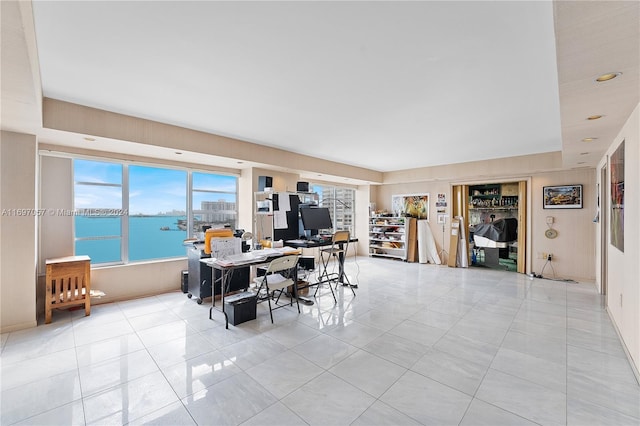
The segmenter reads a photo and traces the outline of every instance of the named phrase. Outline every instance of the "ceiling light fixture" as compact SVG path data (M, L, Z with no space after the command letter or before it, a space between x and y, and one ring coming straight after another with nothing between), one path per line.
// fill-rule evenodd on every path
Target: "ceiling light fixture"
M587 116L587 120L597 120L605 116L601 115L593 115L588 117Z
M590 153L588 152L581 152L580 155L587 155Z
M96 140L95 138L89 137L84 137L83 139L86 141L92 142Z
M601 75L594 80L597 82L604 82L609 81L621 75L623 73L619 72L610 72L612 73L608 73Z
M583 137L582 142L591 142L597 139L598 138L592 137L586 137L588 138L584 138Z
M581 165L586 164L586 162L579 162L576 164Z
M182 155L182 152L176 151L175 154L178 155Z

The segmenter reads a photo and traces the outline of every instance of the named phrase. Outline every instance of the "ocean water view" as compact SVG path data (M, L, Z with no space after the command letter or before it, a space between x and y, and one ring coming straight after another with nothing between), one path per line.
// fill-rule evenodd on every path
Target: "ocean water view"
M187 231L178 227L178 220L186 220L186 216L129 216L129 261L137 261L186 256L186 249L183 245L183 240L187 238ZM75 230L77 238L88 237L98 237L121 236L121 217L75 216ZM120 238L114 239L104 239L82 240L76 241L76 255L90 255L93 264L121 261Z

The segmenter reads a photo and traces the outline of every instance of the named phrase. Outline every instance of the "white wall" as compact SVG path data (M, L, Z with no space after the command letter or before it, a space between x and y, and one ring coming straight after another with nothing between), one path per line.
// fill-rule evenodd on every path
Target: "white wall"
M439 251L443 248L442 225L437 224L436 202L438 193L444 193L447 197L446 213L451 217L451 186L462 182L473 183L490 183L510 181L531 180L530 195L529 218L531 225L528 231L531 250L528 272L540 273L546 260L537 258L540 252L553 253L554 259L552 263L558 278L574 279L585 282L595 281L595 267L593 261L595 254L595 235L596 227L592 220L596 210L595 183L595 169L582 169L539 172L544 167L553 168L553 160L551 164L544 156L538 156L542 161L511 158L446 166L438 166L435 173L432 168L412 172L412 182L386 184L376 187L375 201L377 209L390 209L392 194L430 194L430 226ZM583 209L568 209L545 210L542 206L542 189L545 185L583 184ZM558 238L550 240L544 236L547 216L553 216L557 222L553 225L558 232ZM509 171L514 163L519 164L520 176L500 174ZM444 249L449 252L449 220L445 227ZM547 266L544 275L549 277L553 271ZM397 179L396 173L391 173L389 180L393 181ZM495 167L487 168L487 163L493 163ZM415 181L422 176L426 177L422 181ZM483 176L480 181L476 176ZM438 176L437 181L432 178Z
M640 226L640 202L638 198L640 191L640 171L638 166L640 162L640 103L629 118L609 148L601 161L600 166L604 165L621 143L625 141L625 175L624 252L622 252L608 242L607 308L637 371L640 370ZM607 186L607 196L602 202L602 208L608 208L607 222L605 226L610 227L610 212L611 207L609 182L599 182ZM600 262L600 249L595 262Z
M0 209L4 212L0 217L0 300L0 331L4 333L36 325L36 228L37 216L30 212L37 208L36 199L36 164L37 160L36 149L37 144L35 136L3 131L0 134ZM25 215L17 215L18 209L27 209Z
M553 253L552 264L558 278L574 279L583 282L595 282L595 237L598 226L593 221L596 211L596 178L594 169L578 169L545 173L533 175L531 187L531 228L529 234L532 244L531 269L539 274L547 260L540 258L539 253ZM583 209L543 209L543 187L551 185L569 185L572 184L583 184ZM544 234L548 227L546 221L547 216L552 216L554 220L553 228L558 231L558 236L554 239L547 239ZM544 273L545 277L553 275L548 265Z

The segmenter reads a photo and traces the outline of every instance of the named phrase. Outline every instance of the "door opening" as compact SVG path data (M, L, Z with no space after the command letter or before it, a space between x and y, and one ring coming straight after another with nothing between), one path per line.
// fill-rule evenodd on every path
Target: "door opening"
M600 291L602 295L607 295L608 255L608 241L609 237L608 228L608 212L606 200L607 200L607 188L609 188L608 179L608 172L607 163L605 162L604 166L601 168L600 183L597 206L599 214L600 228L601 233L600 238L600 268Z
M515 182L507 182L476 184L466 186L467 190L463 197L466 203L466 207L460 210L468 212L466 219L469 235L470 266L492 268L515 272L525 273L526 263L526 181Z

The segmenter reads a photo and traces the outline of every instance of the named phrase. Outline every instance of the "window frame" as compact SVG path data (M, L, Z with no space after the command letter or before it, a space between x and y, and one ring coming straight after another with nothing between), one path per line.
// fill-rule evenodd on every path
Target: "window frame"
M315 193L317 192L319 197L319 205L323 207L328 207L330 211L332 220L334 227L334 231L339 228L336 227L337 207L338 203L334 202L329 206L323 204L323 196L322 198L323 191L316 191L317 187L332 191L329 200L337 200L346 205L342 207L347 207L348 203L350 203L351 223L346 229L350 231L351 238L356 238L356 189L349 186L334 185L330 185L324 182L311 182L310 185ZM346 200L336 197L336 190L347 190L352 191L353 199ZM346 228L343 225L342 229Z
M120 243L120 260L111 262L92 263L92 267L120 266L160 261L169 261L187 258L186 249L184 256L134 260L129 260L129 229L130 225L129 216L129 196L130 192L129 169L130 165L182 171L186 172L186 185L185 210L187 218L187 238L193 238L193 211L192 207L193 193L193 173L198 173L229 177L233 177L235 181L235 191L211 191L197 190L199 192L204 192L233 194L235 199L235 217L236 225L239 216L238 205L239 175L231 173L205 169L168 165L160 163L119 160L107 158L77 155L63 155L71 160L71 172L72 180L71 184L72 208L75 213L80 209L76 206L75 175L75 161L80 160L116 164L122 166L122 177L121 192L122 210L127 213L120 216L121 220L120 225L121 230ZM74 256L76 252L76 240L91 240L96 238L86 237L76 238L76 225L74 220L72 224ZM87 182L82 182L83 185L118 186L117 184L107 184Z

